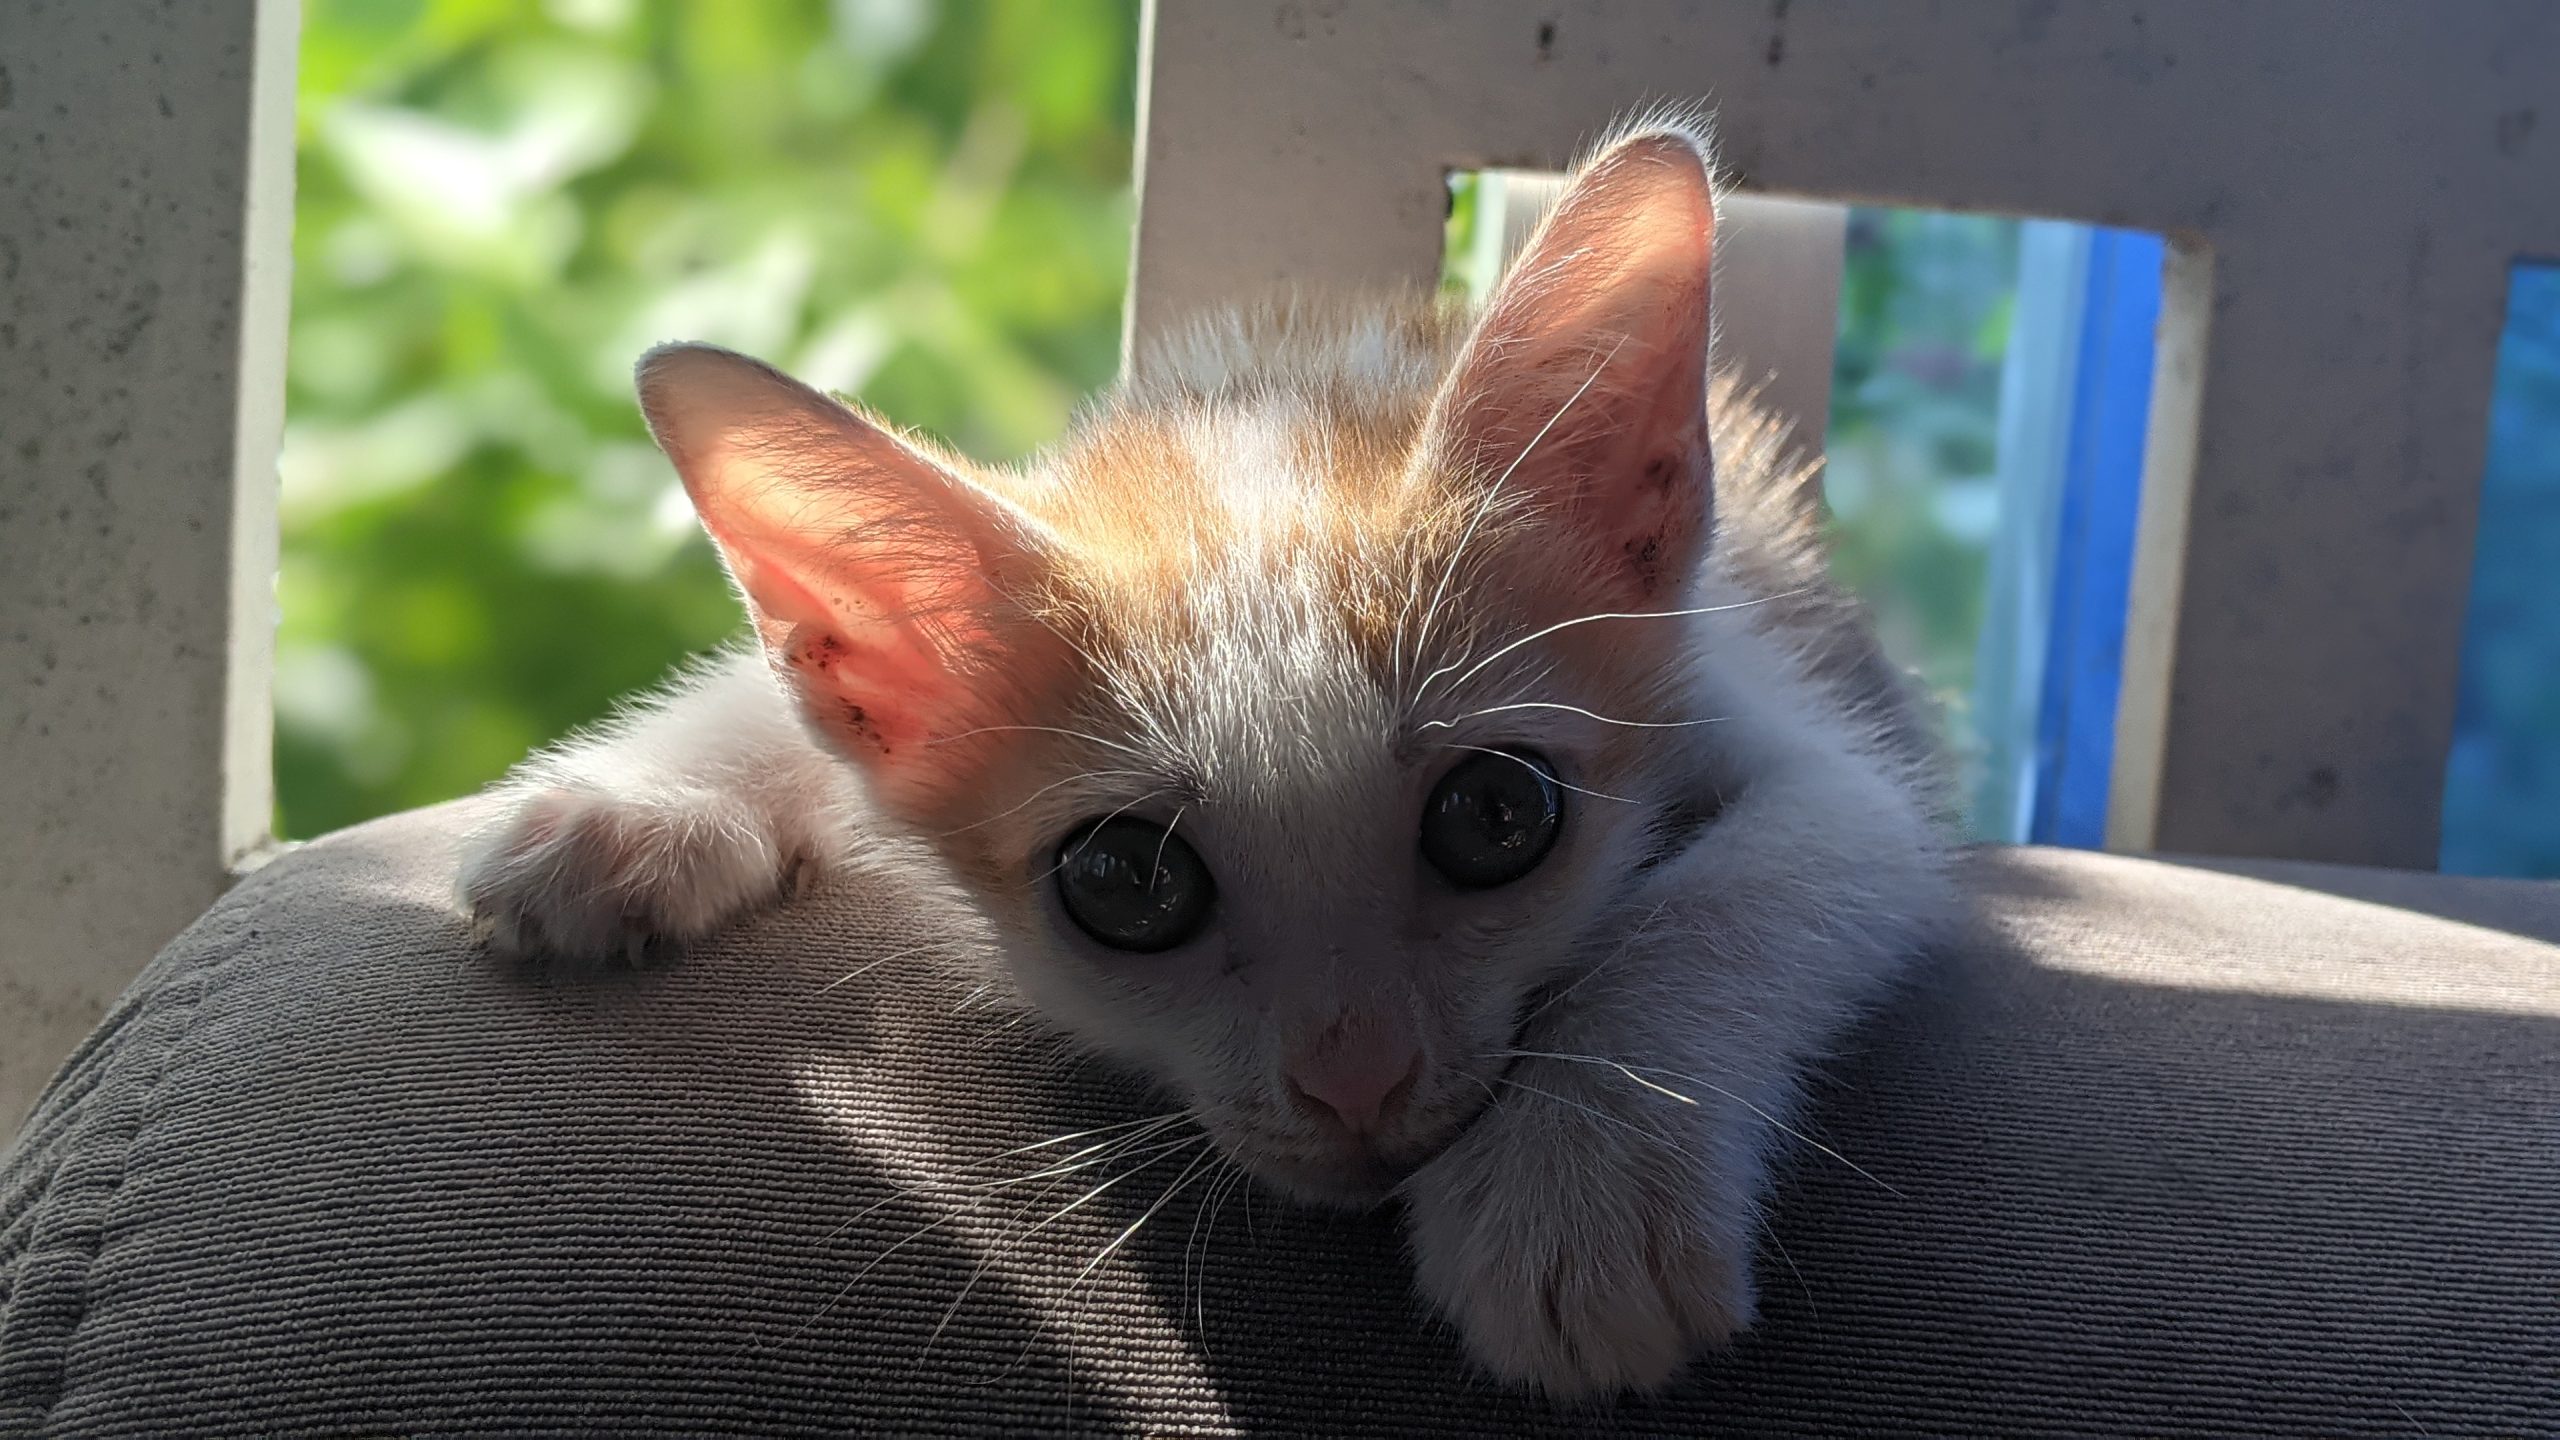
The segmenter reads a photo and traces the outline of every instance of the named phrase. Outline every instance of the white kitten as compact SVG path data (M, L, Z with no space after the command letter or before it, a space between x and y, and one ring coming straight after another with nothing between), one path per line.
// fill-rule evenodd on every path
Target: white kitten
M1223 1150L1273 1186L1319 1203L1403 1201L1420 1285L1495 1374L1570 1395L1658 1383L1752 1318L1752 1237L1802 1068L1952 910L1928 727L1854 606L1825 579L1809 478L1784 464L1776 434L1706 374L1713 200L1702 138L1676 122L1630 132L1585 165L1477 321L1421 307L1284 311L1202 329L1031 466L998 472L931 449L753 362L701 346L653 351L640 368L642 403L745 596L762 641L597 735L528 762L507 784L512 805L466 865L462 888L502 951L606 958L700 935L880 835L906 836L993 920L1017 996L1083 1042L1144 1069L1181 1097Z

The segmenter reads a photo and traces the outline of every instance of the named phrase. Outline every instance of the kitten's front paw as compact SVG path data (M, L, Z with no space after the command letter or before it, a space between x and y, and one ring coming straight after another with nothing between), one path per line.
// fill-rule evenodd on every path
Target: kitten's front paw
M1561 1399L1656 1387L1749 1325L1755 1310L1748 1201L1718 1206L1726 1187L1701 1174L1670 1137L1628 1134L1565 1111L1577 1124L1555 1124L1517 1112L1552 1102L1516 1093L1476 1126L1406 1183L1409 1234L1420 1289L1458 1329L1471 1355L1501 1380L1533 1386Z
M809 854L782 841L765 818L749 812L732 798L704 792L667 795L645 800L555 786L527 793L508 813L476 837L462 864L460 892L490 950L505 957L641 963L774 899L810 865Z

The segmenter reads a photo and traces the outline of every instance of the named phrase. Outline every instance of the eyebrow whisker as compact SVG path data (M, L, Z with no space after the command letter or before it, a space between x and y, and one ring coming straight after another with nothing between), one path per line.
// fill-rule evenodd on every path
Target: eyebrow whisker
M1714 717L1668 721L1638 721L1603 715L1581 707L1561 702L1523 701L1478 709L1451 719L1437 719L1420 722L1415 729L1452 728L1467 721L1489 716L1524 710L1543 710L1569 713L1610 725L1644 729L1675 729L1723 723L1731 717Z
M1468 665L1451 684L1452 689L1462 686L1482 669L1525 645L1569 628L1605 620L1640 620L1681 618L1736 611L1805 594L1807 590L1801 588L1717 605L1649 612L1605 612L1586 615L1553 624L1521 636ZM1463 660L1434 669L1416 688L1416 699L1420 698L1439 677L1467 662Z
M1629 804L1642 803L1630 798L1589 789L1566 782L1552 772L1511 751L1447 741L1442 748L1470 751L1512 760L1563 789L1594 798Z

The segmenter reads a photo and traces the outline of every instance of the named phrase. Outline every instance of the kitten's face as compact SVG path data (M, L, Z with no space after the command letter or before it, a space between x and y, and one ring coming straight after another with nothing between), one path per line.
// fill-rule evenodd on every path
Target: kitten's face
M1363 618L1387 595L1430 595L1451 556L1423 546L1381 556L1370 573L1319 562L1304 529L1292 525L1262 546L1238 536L1157 594L1095 590L1050 611L1089 659L1077 680L1018 722L1034 725L924 822L1003 928L1016 981L1046 1015L1175 1089L1233 1158L1308 1199L1366 1200L1445 1145L1501 1088L1525 1017L1583 964L1595 930L1634 873L1679 769L1676 734L1596 723L1559 705L1641 722L1673 718L1681 663L1660 623L1653 643L1590 644L1586 626L1522 645L1470 675L1469 665L1532 631L1603 607L1502 573L1522 535L1477 531L1488 570L1461 565L1433 637L1413 623L1372 634ZM1340 487L1234 442L1211 452L1227 466L1271 465L1221 482L1316 508Z
M816 730L865 772L877 802L933 840L1009 936L1009 961L1025 995L1067 1029L1148 1069L1187 1100L1227 1151L1262 1175L1311 1197L1369 1198L1437 1150L1495 1096L1526 1015L1606 952L1594 949L1692 763L1685 626L1632 617L1681 605L1706 551L1712 484L1704 400L1712 194L1696 137L1669 131L1625 138L1582 170L1470 329L1429 311L1280 315L1195 338L1036 468L997 473L931 451L749 360L692 346L655 352L641 367L642 402Z

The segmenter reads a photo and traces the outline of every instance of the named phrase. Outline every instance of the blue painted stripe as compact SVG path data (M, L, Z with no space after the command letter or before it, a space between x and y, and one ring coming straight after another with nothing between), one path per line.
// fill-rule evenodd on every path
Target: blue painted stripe
M2443 808L2440 868L2452 873L2560 878L2560 591L2551 578L2560 564L2560 263L2535 260L2515 263L2494 382L2471 590Z
M2103 843L2128 596L2165 254L2162 238L2139 232L2098 228L2092 235L2086 305L2058 525L2053 604L2038 721L2036 779L2029 838L2042 843L2093 848Z

